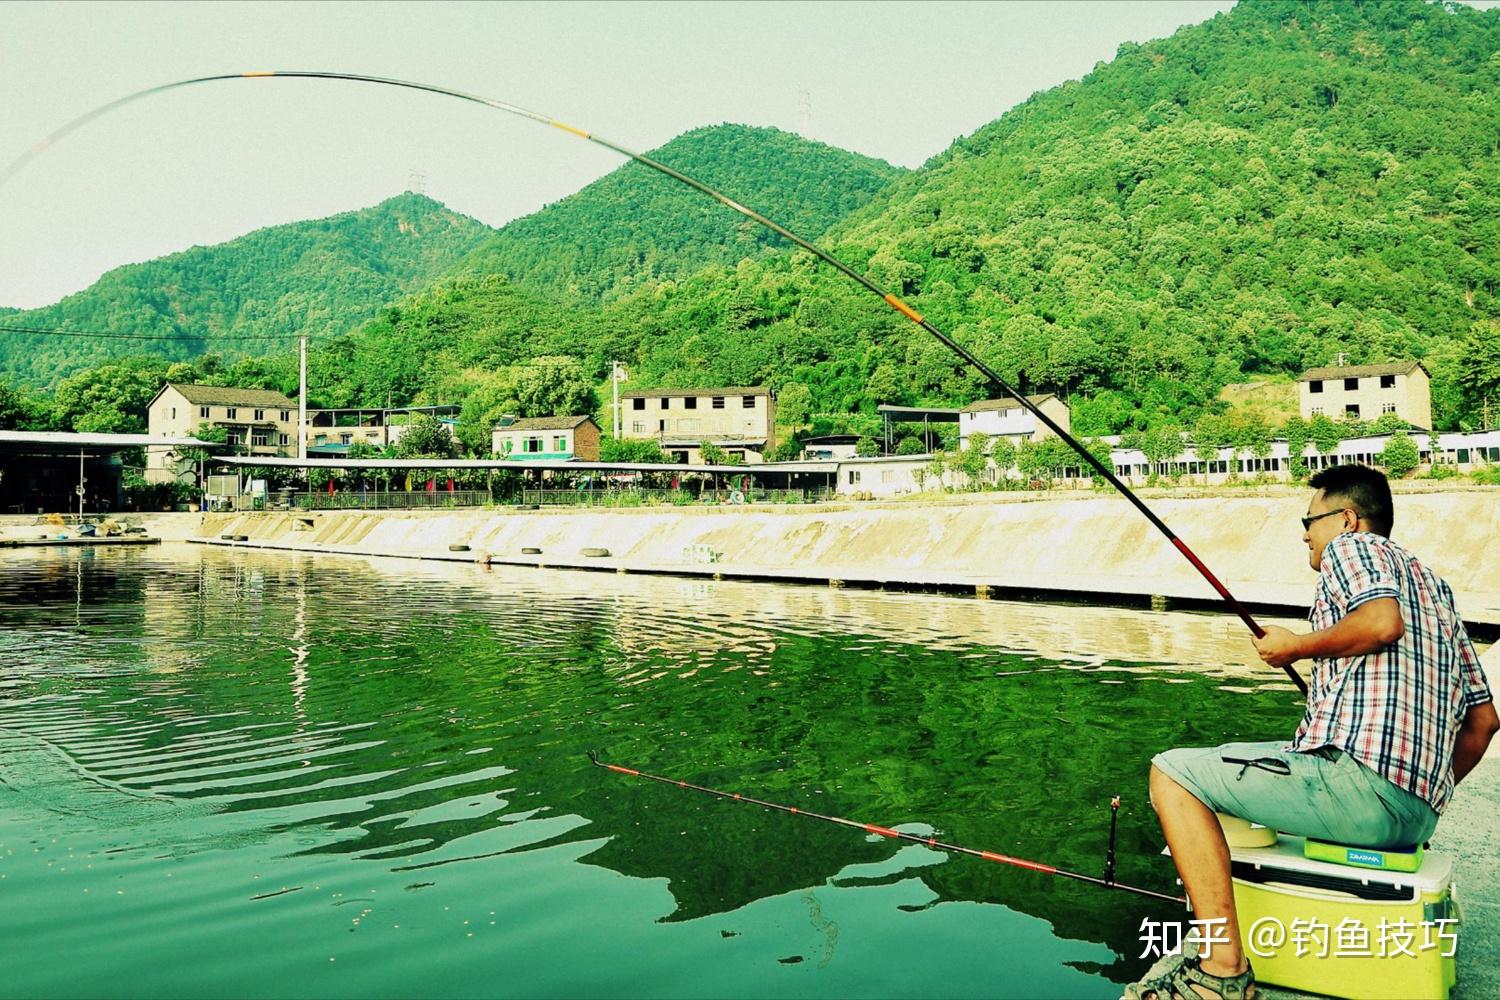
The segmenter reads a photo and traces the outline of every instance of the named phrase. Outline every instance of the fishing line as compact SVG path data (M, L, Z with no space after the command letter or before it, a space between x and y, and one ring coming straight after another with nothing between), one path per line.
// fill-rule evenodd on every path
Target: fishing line
M1258 638L1266 634L1247 609L1168 526L1096 456L1023 394L1015 389L975 355L945 334L905 301L810 242L707 185L649 157L593 133L514 104L430 84L360 74L325 71L263 71L198 77L156 86L114 100L67 122L0 172L0 187L34 158L72 132L112 110L145 97L203 83L252 79L320 79L374 84L427 92L489 107L558 129L613 151L692 188L801 247L875 295L932 336L986 378L992 387L1012 398L1080 456L1089 467L1113 487L1159 530ZM1289 663L1282 669L1302 693L1307 694L1307 684Z
M1115 821L1121 800L1116 796L1111 803L1111 821L1105 873L1103 877L1096 877L1021 858L984 850L946 843L929 837L758 799L744 795L701 786L681 780L656 775L620 765L601 761L597 752L589 750L588 757L594 765L619 774L651 780L731 801L748 803L772 810L823 821L885 837L920 844L929 848L950 852L1040 873L1072 879L1100 887L1128 892L1154 899L1186 905L1186 899L1114 881L1115 849Z

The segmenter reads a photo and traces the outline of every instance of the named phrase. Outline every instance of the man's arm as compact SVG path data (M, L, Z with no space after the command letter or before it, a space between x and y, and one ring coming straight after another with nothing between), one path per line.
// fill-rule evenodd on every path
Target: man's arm
M1261 658L1272 666L1283 667L1305 658L1327 658L1357 656L1380 651L1401 638L1406 630L1397 599L1383 596L1365 602L1329 628L1305 634L1297 634L1276 626L1266 626L1266 636L1251 640Z
M1500 728L1500 719L1492 701L1472 706L1467 713L1457 738L1453 761L1455 783L1461 781L1482 758L1492 738Z

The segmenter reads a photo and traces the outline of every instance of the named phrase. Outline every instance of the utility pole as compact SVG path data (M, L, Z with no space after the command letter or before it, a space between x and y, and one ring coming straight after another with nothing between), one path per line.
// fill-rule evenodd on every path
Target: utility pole
M84 452L80 449L79 460L79 484L76 490L78 498L78 508L79 524L83 524L84 512L85 490Z
M307 433L306 429L307 417L307 336L303 333L299 338L299 384L298 423L298 458L301 463L306 461Z
M612 393L612 414L613 436L616 440L620 440L622 419L620 410L619 387L620 382L628 378L628 374L619 361L611 361L612 369L611 377Z

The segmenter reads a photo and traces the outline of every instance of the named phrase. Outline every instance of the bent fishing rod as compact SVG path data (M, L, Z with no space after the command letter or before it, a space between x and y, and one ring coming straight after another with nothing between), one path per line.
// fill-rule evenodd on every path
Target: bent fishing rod
M1111 821L1104 876L1097 877L995 852L951 844L929 837L763 800L741 794L705 787L677 779L652 774L621 765L602 761L597 752L590 750L587 755L594 765L622 775L641 778L735 802L742 802L793 815L819 820L888 838L919 844L927 847L1049 875L1067 878L1104 888L1128 892L1158 900L1186 905L1186 899L1114 881L1116 819L1120 803L1118 795L1111 800Z
M199 84L234 80L311 79L364 83L427 92L485 106L560 130L610 150L696 190L802 248L870 292L932 336L980 374L991 386L1013 399L1080 456L1089 467L1113 487L1160 531L1258 638L1266 634L1246 608L1175 533L1112 470L1026 396L1011 386L983 361L943 332L905 301L829 253L763 215L739 203L712 187L656 160L596 134L513 104L440 86L371 75L326 71L260 71L197 77L148 88L111 101L76 118L59 128L0 172L0 187L34 158L72 132L112 110L152 95ZM1282 669L1304 695L1308 685L1289 663Z

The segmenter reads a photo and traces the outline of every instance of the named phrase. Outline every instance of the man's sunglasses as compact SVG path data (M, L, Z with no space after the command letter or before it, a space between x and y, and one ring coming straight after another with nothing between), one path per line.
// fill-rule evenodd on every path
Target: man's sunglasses
M1342 514L1345 510L1349 510L1352 508L1341 508L1332 510L1316 515L1302 517L1301 521L1304 531L1309 530L1312 523L1321 519L1338 514Z

